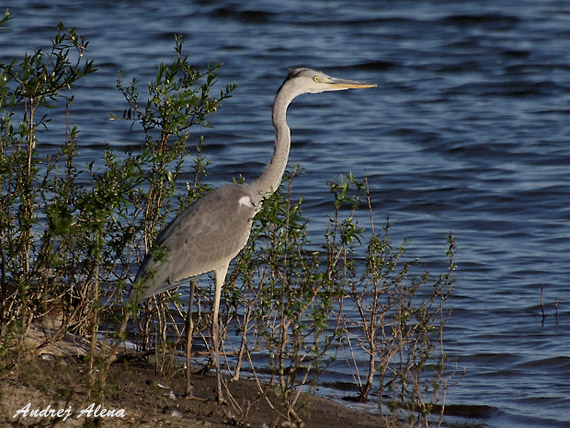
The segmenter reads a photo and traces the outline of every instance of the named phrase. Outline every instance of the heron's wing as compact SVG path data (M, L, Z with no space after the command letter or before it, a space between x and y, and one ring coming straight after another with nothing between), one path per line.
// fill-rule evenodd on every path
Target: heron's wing
M142 281L143 293L138 299L142 299L174 287L181 281L213 270L234 258L247 242L251 226L251 220L255 213L247 187L235 184L229 184L213 191L200 199L180 213L159 235L153 248L145 258L134 281ZM157 257L160 253L164 257Z

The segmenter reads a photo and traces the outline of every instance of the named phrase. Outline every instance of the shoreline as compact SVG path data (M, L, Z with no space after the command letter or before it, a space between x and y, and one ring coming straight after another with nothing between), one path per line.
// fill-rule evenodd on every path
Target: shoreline
M33 357L24 361L18 361L18 356L14 355L12 360L1 374L0 426L30 427L35 426L85 426L126 427L131 426L155 428L159 426L178 427L200 427L221 428L231 426L269 427L276 426L295 426L278 419L276 413L259 394L259 389L254 381L243 379L229 383L228 388L232 395L235 404L220 405L214 402L215 392L215 376L211 373L204 375L194 374L192 380L195 398L188 399L182 396L185 380L181 370L174 371L171 376L160 376L156 374L153 365L146 363L114 363L109 370L108 381L98 387L105 391L104 400L100 402L88 393L88 363L71 357ZM358 428L387 426L382 417L351 409L333 400L315 395L304 394L299 412L302 416L305 427L324 428L333 426Z
M212 370L202 375L197 367L192 375L193 398L183 397L185 389L185 371L175 358L164 362L163 375L158 375L154 364L129 351L129 346L112 363L104 379L89 375L89 342L79 336L67 333L61 340L51 344L38 326L32 326L28 332L21 352L7 350L0 362L0 428L7 426L25 427L48 426L149 427L165 426L172 427L202 427L221 428L230 426L269 427L291 427L300 426L318 428L340 427L359 428L373 427L378 428L404 426L399 422L371 411L374 405L371 401L362 404L333 395L334 388L324 385L316 385L312 393L303 393L295 409L304 423L294 424L277 407L280 401L276 391L264 380L259 384L245 373L235 382L224 376L229 404L221 405L216 403L216 376ZM448 417L445 426L477 427L497 409L487 406L447 405L445 412ZM106 360L100 359L94 363L96 373L105 372ZM108 347L100 342L98 346Z

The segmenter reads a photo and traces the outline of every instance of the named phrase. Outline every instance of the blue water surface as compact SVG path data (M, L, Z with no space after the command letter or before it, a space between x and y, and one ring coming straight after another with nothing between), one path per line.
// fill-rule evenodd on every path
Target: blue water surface
M159 63L173 59L174 33L182 34L191 61L200 67L221 62L219 85L236 82L239 87L211 121L216 128L206 130L205 153L212 162L208 181L216 186L242 174L251 179L259 174L272 153L271 103L289 66L307 65L333 75L378 83L378 89L306 96L295 101L288 115L293 134L292 163L300 163L306 173L296 181L296 190L306 201L306 214L317 233L322 233L332 201L326 183L343 171L368 176L378 220L391 217L394 241L409 237L414 255L428 261L442 258L446 248L445 236L453 230L457 244L457 279L450 305L454 309L446 332L447 351L466 372L459 383L448 390L447 405L479 406L483 410L470 422L490 427L570 427L570 293L568 283L570 262L570 2L556 0L530 1L485 0L457 2L441 0L415 1L244 1L67 1L9 0L4 4L12 13L10 32L0 34L0 55L3 61L34 48L48 48L59 21L75 27L90 40L88 55L100 70L78 86L71 120L80 127L79 145L84 162L99 161L106 143L118 151L137 144L131 129L109 120L109 111L119 115L126 105L115 85L119 70L144 82L152 78ZM540 286L544 285L545 319L541 317ZM337 371L338 381L352 381L348 373Z

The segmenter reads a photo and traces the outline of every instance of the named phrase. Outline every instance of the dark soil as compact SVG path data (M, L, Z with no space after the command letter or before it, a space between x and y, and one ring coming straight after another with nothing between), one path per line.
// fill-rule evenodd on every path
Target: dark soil
M183 398L185 379L181 371L167 377L157 376L153 365L146 363L123 362L112 365L109 374L101 385L90 385L87 361L69 357L30 357L26 359L13 355L5 361L0 373L0 427L65 427L69 426L100 427L225 427L232 426L271 427L294 426L276 415L264 398L260 397L258 384L248 379L228 383L229 391L237 404L220 405L215 402L215 375L211 372L206 375L194 375L192 379L193 389L197 399ZM341 427L345 428L384 427L385 423L381 417L352 410L336 402L319 397L305 395L299 412L306 427L322 428ZM98 401L96 394L88 395L89 391L103 391L104 400ZM41 416L33 417L31 412L35 409L45 411ZM22 411L29 404L30 414ZM53 415L57 410L61 411L59 418ZM95 414L99 402L102 406Z

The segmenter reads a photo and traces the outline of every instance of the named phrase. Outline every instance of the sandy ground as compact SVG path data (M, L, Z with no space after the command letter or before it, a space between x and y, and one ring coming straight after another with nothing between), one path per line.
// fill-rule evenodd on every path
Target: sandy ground
M293 426L278 419L265 400L259 397L259 387L252 381L244 380L228 383L228 387L237 404L219 405L212 400L215 395L215 377L213 372L203 375L195 374L192 379L194 393L199 399L190 399L183 397L185 378L182 372L175 372L167 377L157 376L153 365L141 362L125 362L113 364L105 382L90 389L87 362L85 358L55 356L25 356L12 353L2 359L3 365L0 369L0 427L209 427L213 428L233 426L268 427L282 427ZM350 409L334 401L306 395L300 410L305 427L345 427L349 428L384 427L385 423L380 417ZM105 391L101 408L95 395L88 396L89 389Z

